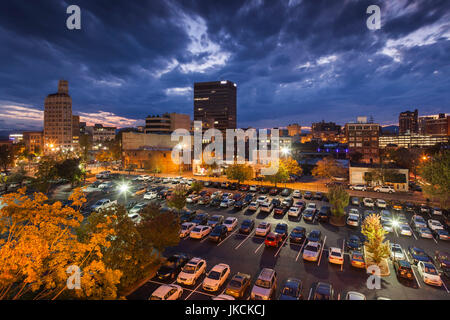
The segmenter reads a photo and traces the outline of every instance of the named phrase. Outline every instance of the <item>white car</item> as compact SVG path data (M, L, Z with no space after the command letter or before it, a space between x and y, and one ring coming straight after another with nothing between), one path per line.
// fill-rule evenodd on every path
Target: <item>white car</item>
M227 217L223 223L227 228L227 229L229 232L233 230L237 226L238 220L236 217Z
M294 190L292 196L294 198L301 198L302 195L300 191L298 190Z
M363 200L363 204L364 206L373 208L375 205L374 201L370 198L364 198Z
M257 211L259 207L259 203L257 202L251 202L249 206L248 205L248 210L253 211Z
M302 256L304 260L311 261L316 261L318 260L321 249L321 243L319 242L313 242L309 241L305 247L304 249L303 256Z
M438 221L437 220L429 219L428 221L428 225L431 230L436 230L441 229L439 230L444 230L444 226Z
M202 286L204 290L213 292L218 290L222 286L229 276L230 272L230 268L229 265L220 263L214 266L208 273L203 281L203 282Z
M430 229L426 227L421 227L423 228L417 228L416 230L419 235L421 238L432 239L433 237L433 235Z
M235 298L229 295L223 294L221 294L217 296L212 299L213 300L236 300Z
M328 255L328 259L330 263L337 264L343 264L344 262L344 256L343 252L341 248L331 247L329 249Z
M264 236L264 237L270 232L271 228L271 224L265 221L262 221L258 226L255 231L256 236Z
M184 238L190 234L190 233L196 225L195 223L190 222L186 222L181 225L180 234L180 238Z
M260 196L259 196L256 201L257 202L260 204L261 204L267 201L268 197L264 195Z
M138 175L140 176L136 177L136 180L142 181L146 181L146 180L150 179L150 177L146 175Z
M418 270L420 275L421 275L424 282L430 285L441 286L442 286L442 280L437 269L436 268L432 263L422 262L424 261L419 261L417 265Z
M130 215L131 214L135 214L140 213L142 209L144 209L147 205L147 203L143 202L136 204L133 208L129 210Z
M147 200L152 200L157 198L157 193L152 191L150 192L148 192L144 194L143 198Z
M406 258L406 257L402 248L400 244L397 244L391 243L390 247L391 251L390 257L394 260L405 260Z
M190 233L190 238L195 239L201 239L210 233L212 229L210 226L198 225L199 226L195 226Z
M138 213L129 213L128 216L135 224L139 224L142 218Z
M422 228L427 227L427 223L423 217L419 215L414 215L412 218L412 225L416 228Z
M301 212L301 210L299 206L292 206L288 211L288 216L290 217L294 217L298 218Z
M358 292L352 291L348 291L346 295L345 300L367 300L366 296L363 294Z
M273 209L273 204L271 202L267 201L260 204L260 211L262 212L266 212L270 213Z
M364 185L352 185L348 188L352 190L365 191L367 190L367 187Z
M105 209L112 206L112 205L117 204L117 200L112 201L109 199L103 199L99 200L93 205L89 208L93 211L99 211L103 209Z
M381 210L380 214L381 218L381 222L388 222L392 223L393 219L391 212L388 210Z
M201 258L195 257L190 260L182 269L177 278L177 283L181 284L190 285L194 285L197 280L200 276L206 272L206 267L207 265L205 260Z
M234 204L234 200L232 199L226 199L221 201L220 206L222 208L228 208Z
M149 298L149 300L178 300L181 296L183 292L183 290L181 286L173 284L164 284L157 288L152 294Z
M376 192L391 193L395 192L395 189L391 186L378 186L374 188L375 193Z
M398 225L398 230L400 234L400 235L411 236L412 236L412 231L409 225L403 223Z
M347 225L357 227L359 226L360 219L360 215L358 210L356 209L350 209L348 216L346 221Z
M251 185L249 189L250 192L256 192L257 190L257 186L255 185Z
M317 208L316 203L312 202L311 202L307 204L306 209L312 209L316 210Z
M211 198L211 200L215 198L221 198L223 194L221 191L214 191L216 192L212 193Z
M385 200L381 199L377 199L376 202L376 206L379 208L383 208L383 209L387 207L387 204Z

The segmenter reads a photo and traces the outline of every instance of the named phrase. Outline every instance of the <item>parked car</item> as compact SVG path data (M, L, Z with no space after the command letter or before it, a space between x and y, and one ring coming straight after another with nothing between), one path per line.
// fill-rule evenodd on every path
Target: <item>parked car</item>
M351 197L351 204L355 206L359 206L360 204L360 199L357 197Z
M275 228L274 231L274 232L282 235L283 241L288 235L288 225L285 223L278 223Z
M196 225L195 223L189 222L185 222L181 224L180 233L180 238L184 238L190 234L190 233Z
M398 278L404 278L402 279L412 280L414 277L413 271L411 266L409 262L405 260L394 260L393 264L394 266L395 271Z
M183 290L181 286L173 284L165 284L160 286L153 292L149 298L149 300L179 300L183 292Z
M198 278L206 272L206 267L207 265L205 260L199 257L195 257L190 260L182 269L177 278L177 283L181 284L190 285L194 285Z
M209 234L208 239L215 242L219 242L223 240L227 237L228 233L228 230L226 226L224 225L216 225L213 229Z
M308 235L306 240L309 242L321 242L322 240L322 234L320 230L311 230L309 234Z
M334 300L334 290L331 284L326 283L322 282L318 282L312 289L311 294L311 299L314 300Z
M406 260L406 257L400 244L391 243L390 246L391 252L390 256L392 260Z
M227 228L227 229L229 232L233 231L236 226L237 226L238 220L236 217L227 217L223 223Z
M288 278L281 288L280 293L279 300L303 300L302 289L303 291L303 285L301 280L294 278Z
M347 250L352 251L357 250L355 251L359 251L362 247L362 242L359 236L357 235L351 235L347 241L346 240L346 244Z
M265 246L268 247L279 247L283 241L283 239L282 235L274 232L269 232L265 239Z
M420 237L423 238L428 239L432 239L433 237L433 235L430 229L426 227L422 227L424 228L417 228L416 230Z
M412 236L412 231L410 227L407 223L400 223L397 227L398 231L400 235L411 236Z
M189 259L187 255L183 254L176 254L171 256L170 256L158 270L156 274L157 278L161 280L171 279L175 279L181 270L188 261Z
M213 229L209 226L202 225L198 225L194 227L190 233L190 238L195 239L201 239L208 235L212 230Z
M416 228L420 228L427 227L427 223L423 217L419 215L414 215L411 220L412 225Z
M312 193L310 191L306 191L304 194L304 199L310 200L312 197Z
M364 185L359 184L357 185L350 185L349 189L351 190L366 191L367 191L367 187Z
M270 232L271 228L271 224L265 221L262 221L257 227L255 232L256 236L261 236L265 237Z
M322 245L318 242L308 242L305 247L303 253L303 259L309 261L313 261L313 262L318 260L321 250Z
M436 251L435 254L434 259L437 267L442 271L442 275L448 279L450 279L450 255L448 252L442 251Z
M212 228L217 227L215 226L220 225L222 224L224 220L224 216L222 215L213 215L208 219L207 224L209 226Z
M209 218L209 214L205 213L197 213L195 216L195 217L191 222L195 223L197 225L206 225Z
M366 296L364 294L354 291L350 291L346 293L345 300L367 300Z
M297 226L291 231L290 236L290 241L292 242L299 243L304 241L306 237L306 230L305 228L300 226Z
M320 210L319 211L318 216L317 214L318 221L328 222L331 216L331 208L328 206L322 206Z
M350 209L349 213L346 220L347 225L355 227L358 227L360 222L360 215L358 210L356 209Z
M360 268L365 268L365 265L364 256L361 252L355 251L351 253L351 264L353 267Z
M427 262L419 261L417 265L419 275L421 276L423 281L427 284L441 287L443 283L439 273L436 267L431 263Z
M253 202L251 202L247 209L247 210L252 211L257 211L259 208L259 203L255 201Z
M316 192L314 196L313 197L314 200L318 200L320 201L322 200L324 196L323 197L323 193L319 192Z
M234 275L228 284L225 290L225 294L233 297L238 299L243 298L249 287L251 283L251 276L247 274L238 272L236 275Z
M273 204L270 202L267 201L260 204L260 212L264 212L269 213L273 210Z
M221 263L216 265L207 273L202 285L203 290L207 291L214 292L220 289L220 287L224 284L228 277L230 273L230 266L226 264Z
M301 198L302 196L301 192L298 190L294 190L292 196L294 198Z
M273 296L276 290L277 284L277 274L275 270L267 268L264 268L259 275L253 287L250 295L250 299L255 300L270 300Z
M328 253L328 258L329 262L334 264L338 264L340 265L344 263L344 254L341 248L334 247L330 247Z
M364 198L363 201L363 205L367 207L373 208L375 205L374 201L370 198Z
M376 192L389 193L394 193L395 191L395 189L391 186L384 185L382 186L378 186L374 188L375 193Z
M434 229L436 230L432 230L433 235L438 239L441 240L446 241L450 240L450 235L448 231L441 229Z
M249 219L245 219L241 224L239 231L241 233L245 233L247 234L251 232L254 228L255 224L253 220Z
M256 201L258 204L261 204L267 201L268 199L268 197L263 195L262 195L258 197Z
M428 262L430 263L433 261L432 260L428 254L422 249L418 247L410 246L409 245L408 252L408 253L413 263L416 264L420 261L424 262Z
M310 222L314 220L315 216L315 214L316 210L312 208L308 208L304 210L303 215L303 219L306 221L310 221Z
M295 218L299 218L299 217L301 213L301 208L297 206L293 206L289 208L288 212L288 216L291 217Z
M437 220L429 219L428 222L428 226L431 230L435 230L439 229L444 230L444 226Z
M288 197L291 193L291 190L287 188L286 188L282 190L280 194L280 195L284 197Z
M376 205L378 208L382 208L383 209L387 208L387 204L385 200L381 199L377 199L376 201Z

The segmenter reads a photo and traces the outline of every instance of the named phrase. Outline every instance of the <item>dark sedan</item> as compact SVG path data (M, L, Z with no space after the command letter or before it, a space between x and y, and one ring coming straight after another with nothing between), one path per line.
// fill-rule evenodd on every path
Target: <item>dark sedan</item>
M279 300L303 300L302 289L303 289L303 285L301 281L301 280L293 278L289 278L284 284L282 288L281 289L281 293L279 297Z
M254 221L250 219L247 219L242 222L242 223L239 230L240 233L244 233L248 234L249 233L253 230L255 225Z
M296 226L291 232L290 237L290 241L299 243L304 241L306 237L306 230L305 228L300 226Z
M226 238L228 233L228 231L227 226L223 225L216 225L209 235L208 238L210 240L215 242L219 242Z
M164 265L159 268L157 272L157 278L162 280L169 279L175 279L176 277L183 267L189 260L188 256L183 254L177 254L168 258L164 264Z
M362 246L362 242L359 236L355 235L351 235L346 243L347 249L350 251L356 250L356 251L360 250Z
M414 264L416 264L420 261L432 263L432 260L428 254L426 254L424 250L420 248L416 247L413 247L409 246L408 251L408 253L410 257Z
M334 290L331 284L320 282L314 286L311 299L314 300L333 300L334 298Z

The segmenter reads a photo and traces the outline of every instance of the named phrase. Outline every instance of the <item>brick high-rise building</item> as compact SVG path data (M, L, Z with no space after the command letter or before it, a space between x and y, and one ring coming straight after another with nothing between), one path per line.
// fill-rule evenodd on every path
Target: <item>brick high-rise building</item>
M178 129L182 129L191 130L191 119L188 114L170 113L166 113L162 115L151 115L147 116L146 120L146 124L144 130L145 133L166 134L171 134L174 130Z
M346 137L348 142L349 150L350 154L357 152L361 153L362 157L361 162L370 163L378 163L380 159L379 158L379 134L380 128L379 124L363 122L359 122L357 123L347 123L345 126Z
M418 120L418 110L416 109L415 108L414 112L409 111L401 112L399 115L399 133L400 135L409 134L415 134L419 133Z
M225 129L236 129L237 117L237 89L236 84L230 81L218 81L214 82L210 82L194 83L194 121L211 121L212 118L214 122L214 127L225 133Z
M70 96L68 93L68 81L64 80L60 80L58 86L58 92L47 96L44 103L44 153L48 153L60 150L69 150L73 148L72 115L72 101Z
M420 117L419 119L420 129L420 133L425 135L442 136L450 136L450 116L443 113L433 116Z

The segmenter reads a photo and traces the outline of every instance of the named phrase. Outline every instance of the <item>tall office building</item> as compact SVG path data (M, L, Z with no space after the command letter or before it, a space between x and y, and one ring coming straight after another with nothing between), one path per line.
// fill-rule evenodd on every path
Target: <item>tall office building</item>
M416 108L414 112L409 111L401 112L399 115L399 133L400 135L409 134L416 134L419 132L418 121L418 111Z
M147 116L144 131L146 133L167 134L171 134L174 130L178 129L182 129L191 130L191 120L189 114L170 113L166 113L162 115L151 115Z
M203 82L194 84L194 120L207 122L213 121L214 127L225 133L225 129L236 129L237 117L237 88L236 84L230 81L218 81L214 82Z
M72 115L72 101L70 96L68 93L68 81L64 80L60 80L58 86L58 92L47 96L44 103L44 153L48 153L60 150L68 150L73 148Z
M379 124L367 122L367 118L363 117L359 117L356 123L347 123L345 126L345 130L349 148L351 153L358 152L362 154L361 162L370 163L378 163L380 159L379 156L379 134L380 128Z

